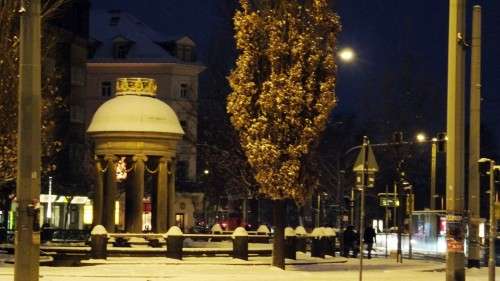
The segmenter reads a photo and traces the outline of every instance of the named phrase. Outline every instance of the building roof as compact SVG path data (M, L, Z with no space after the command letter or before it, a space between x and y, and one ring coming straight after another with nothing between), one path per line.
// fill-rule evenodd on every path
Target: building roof
M95 48L93 59L100 60L113 58L113 47L115 42L125 42L130 44L130 48L125 59L156 59L165 62L171 62L186 63L174 57L165 47L165 44L169 42L177 42L181 40L195 43L187 36L178 36L168 37L150 28L140 20L132 15L126 12L118 10L110 10L106 11L100 10L95 10L90 12L90 36Z
M167 133L183 135L184 133L176 114L173 109L164 102L158 99L153 97L134 95L123 95L121 96L116 96L100 106L94 115L87 131L88 133L109 132L148 132Z

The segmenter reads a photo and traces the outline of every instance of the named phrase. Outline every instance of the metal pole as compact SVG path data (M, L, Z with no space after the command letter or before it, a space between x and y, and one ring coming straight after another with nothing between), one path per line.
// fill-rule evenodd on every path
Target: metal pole
M408 212L409 220L409 232L408 236L409 242L409 259L412 259L412 242L411 244L412 237L412 233L413 229L412 224L412 219L414 196L412 190L410 190L410 193L408 198L409 200L409 208Z
M435 196L436 192L436 174L437 154L437 141L436 139L432 139L431 152L431 177L430 198L430 209L435 211L436 207L436 200Z
M350 220L350 224L354 226L354 216L355 210L354 206L355 194L354 186L351 190L350 209L350 215L351 219Z
M488 270L488 281L495 281L495 273L496 259L495 242L497 233L496 229L495 206L495 182L494 178L495 168L495 161L491 160L490 162L489 189L490 187L489 206L490 225L489 236L489 247Z
M367 183L366 178L367 180L368 159L369 143L368 138L364 135L363 142L363 169L361 181L362 183L360 194L360 214L359 237L360 264L359 273L359 281L362 281L363 265L363 257L364 253L363 249L364 245L363 240L364 236L364 232L365 202L365 188L367 187Z
M447 100L447 132L448 136L446 160L446 192L447 230L446 281L465 281L463 238L464 236L463 224L464 194L463 190L464 180L464 99L465 55L465 16L466 0L450 0L449 11L448 65Z
M46 214L47 222L50 226L52 223L52 199L51 201L52 195L52 176L49 176L48 196L49 198L47 205L47 212Z
M471 74L470 97L470 121L469 144L469 166L468 173L469 187L468 197L470 218L469 223L468 258L468 267L480 267L480 250L479 235L480 213L480 188L478 162L480 155L480 110L481 88L481 6L475 5L473 8L472 27L471 54Z
M40 243L39 220L39 204L41 156L41 54L41 31L40 0L22 1L20 10L21 14L19 45L20 56L19 69L19 96L18 129L17 180L16 193L18 204L16 225L14 281L34 281L39 280L39 251Z
M321 200L320 196L320 192L318 190L317 192L317 207L315 217L315 227L320 227L320 200Z

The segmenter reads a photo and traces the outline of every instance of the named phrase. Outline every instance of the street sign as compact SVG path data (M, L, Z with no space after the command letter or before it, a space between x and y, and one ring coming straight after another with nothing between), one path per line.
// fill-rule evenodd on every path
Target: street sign
M380 193L378 194L379 200L379 204L381 207L385 207L392 208L399 207L400 204L399 199L395 193Z
M375 173L371 172L369 172L365 175L367 175L367 187L371 188L375 186ZM357 172L356 175L356 180L355 184L357 189L363 188L362 176L362 172Z
M379 167L375 158L374 153L371 147L369 145L368 147L368 153L367 168L367 172L372 173L378 172L379 171ZM363 147L358 155L353 167L353 171L363 173L364 159L365 152Z

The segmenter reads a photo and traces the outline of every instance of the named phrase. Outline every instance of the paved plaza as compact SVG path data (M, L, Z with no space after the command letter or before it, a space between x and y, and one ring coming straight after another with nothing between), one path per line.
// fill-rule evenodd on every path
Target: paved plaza
M358 259L330 258L321 261L307 257L301 257L296 261L287 260L287 267L285 271L268 266L271 257L254 257L247 261L236 260L229 257L188 257L181 261L158 257L139 258L113 257L106 261L98 260L85 261L81 267L56 267L42 266L40 270L40 281L81 281L85 280L106 281L155 281L166 280L173 281L184 280L195 281L199 280L208 281L222 280L239 281L258 281L262 280L279 281L307 281L322 280L349 281L358 280L358 267L359 263ZM424 281L445 280L444 263L437 261L415 260L405 260L403 264L398 264L392 259L376 258L365 261L364 280L369 281ZM482 281L487 280L487 268L465 270L469 281ZM0 269L0 281L13 280L13 266L2 262Z

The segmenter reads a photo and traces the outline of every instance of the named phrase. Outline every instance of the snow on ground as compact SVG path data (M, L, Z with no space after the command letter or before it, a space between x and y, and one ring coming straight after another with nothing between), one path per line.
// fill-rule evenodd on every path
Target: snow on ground
M321 265L317 263L288 265L285 271L265 265L271 261L271 257L251 257L248 262L225 257L188 257L181 261L158 257L137 258L127 257L114 257L104 261L90 260L86 265L78 267L51 267L43 266L40 270L40 281L81 281L85 280L100 281L177 281L182 280L196 281L200 280L205 281L304 281L353 281L358 280L358 270L359 260L350 258L347 262L342 258L327 258ZM365 261L364 281L426 281L445 280L444 264L442 262L418 260L405 260L403 264L398 264L392 259L377 258ZM487 281L487 268L466 270L466 277L468 281ZM0 281L13 280L13 265L0 264ZM299 259L303 262L314 262L315 260L305 256L300 256ZM495 279L500 280L500 276Z

